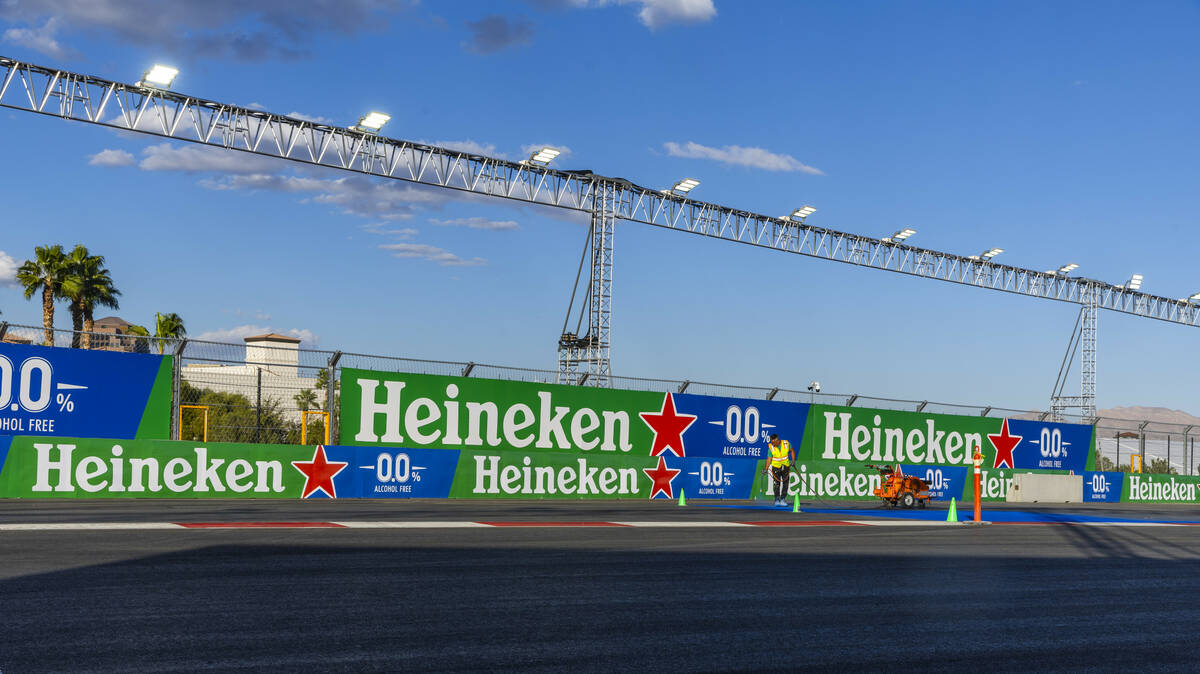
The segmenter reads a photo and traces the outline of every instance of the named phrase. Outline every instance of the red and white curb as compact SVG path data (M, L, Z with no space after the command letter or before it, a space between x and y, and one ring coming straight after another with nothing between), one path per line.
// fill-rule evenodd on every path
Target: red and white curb
M573 527L620 528L736 528L756 527L761 528L818 526L922 527L957 526L970 525L974 522L948 522L909 520L765 520L761 521L335 521L249 522L93 522L71 523L0 523L0 532L61 531L189 530L206 529L425 529L552 528ZM1161 527L1194 526L1180 523L1128 522L1067 522L1061 523L1031 522L997 523L1002 524L1068 524L1076 526L1135 527Z

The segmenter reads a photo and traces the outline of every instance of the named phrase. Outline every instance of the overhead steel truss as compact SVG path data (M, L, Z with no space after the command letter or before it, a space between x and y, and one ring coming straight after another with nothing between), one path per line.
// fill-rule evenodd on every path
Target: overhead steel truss
M917 247L699 201L616 178L504 160L254 110L159 89L123 83L0 57L0 106L141 133L459 191L573 210L616 220L624 220L828 260L970 286L1071 303L1200 328L1200 305L1131 290L1102 281L1033 270ZM585 358L596 374L608 375L607 330L609 315L589 317L605 334L603 363ZM606 293L597 312L607 312L611 291L611 266L601 285ZM1094 396L1094 362L1083 370L1091 373ZM1085 379L1082 394L1086 398L1090 387Z

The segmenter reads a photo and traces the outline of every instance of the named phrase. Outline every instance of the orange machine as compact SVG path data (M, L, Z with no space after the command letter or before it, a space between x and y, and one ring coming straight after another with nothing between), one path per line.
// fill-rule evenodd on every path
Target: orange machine
M899 506L904 508L925 507L930 499L928 483L919 477L903 474L899 466L867 464L867 467L875 469L881 474L881 484L872 493L891 506Z

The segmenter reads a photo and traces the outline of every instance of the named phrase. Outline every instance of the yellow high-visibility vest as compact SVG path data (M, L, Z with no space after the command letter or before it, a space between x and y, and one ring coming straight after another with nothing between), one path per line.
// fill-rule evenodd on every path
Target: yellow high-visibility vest
M785 440L781 440L779 447L770 446L770 451L771 455L770 462L770 467L786 466L790 465L790 443Z

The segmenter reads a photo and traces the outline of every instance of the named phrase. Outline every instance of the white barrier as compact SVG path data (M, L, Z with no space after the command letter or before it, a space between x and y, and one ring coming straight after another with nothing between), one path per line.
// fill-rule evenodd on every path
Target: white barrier
M1076 475L1014 473L1011 487L1006 496L1007 502L1032 503L1036 502L1059 503L1081 503L1083 499L1083 489L1082 476Z

